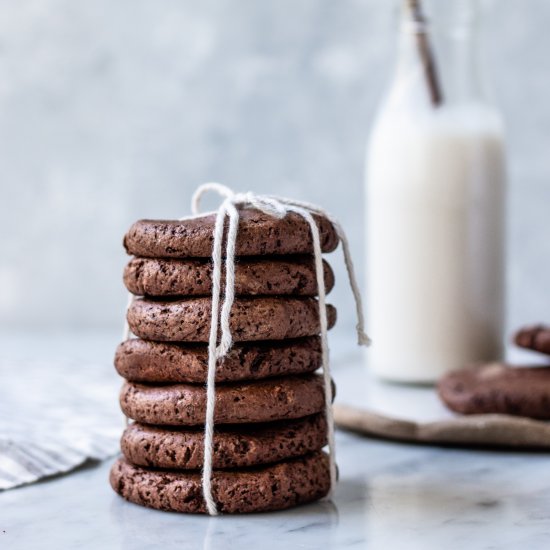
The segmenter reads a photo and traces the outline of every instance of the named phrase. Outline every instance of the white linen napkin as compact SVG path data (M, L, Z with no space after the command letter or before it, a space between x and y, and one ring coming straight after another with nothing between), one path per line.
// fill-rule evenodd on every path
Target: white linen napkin
M119 439L123 426L123 418L118 406L117 396L120 383L111 365L88 364L78 363L73 360L41 361L17 361L0 358L0 490L6 490L50 476L70 471L89 460L101 460L116 454L119 448Z

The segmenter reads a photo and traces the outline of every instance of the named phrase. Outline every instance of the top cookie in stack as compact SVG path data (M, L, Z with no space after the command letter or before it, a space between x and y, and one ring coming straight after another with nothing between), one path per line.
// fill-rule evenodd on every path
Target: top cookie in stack
M240 214L236 246L235 297L230 322L234 345L216 368L217 391L215 413L214 468L230 468L231 472L214 470L213 492L221 512L243 512L281 509L325 496L330 484L327 458L320 450L326 443L323 382L314 371L321 366L320 327L312 240L308 223L298 214L290 213L280 220L253 209L242 208ZM125 458L116 463L110 476L114 489L130 501L156 508L187 512L205 512L197 470L201 464L205 408L205 386L208 360L207 345L210 329L212 278L211 259L215 218L215 214L174 221L138 220L125 236L124 247L133 257L124 270L124 282L129 291L137 296L128 309L127 320L135 337L122 343L117 350L114 366L127 381L121 392L121 407L126 415L136 421L125 432L121 441ZM326 218L315 215L323 252L332 252L338 244L337 232ZM168 498L163 492L167 475L177 485L178 498ZM325 291L331 291L335 277L328 263L324 262ZM328 304L327 315L329 328L336 322L336 309ZM242 490L247 494L240 499L234 495ZM266 487L264 479L276 480Z

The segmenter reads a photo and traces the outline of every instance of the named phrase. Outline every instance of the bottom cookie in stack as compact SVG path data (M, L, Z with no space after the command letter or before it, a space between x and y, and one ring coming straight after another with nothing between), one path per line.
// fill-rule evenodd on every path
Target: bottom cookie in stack
M328 456L322 452L315 452L304 456L267 465L235 470L214 470L212 478L212 494L220 513L240 513L263 512L281 510L319 499L328 493L330 485L329 465ZM163 469L148 469L132 464L125 459L118 459L112 467L110 478L111 485L115 491L130 502L161 510L189 513L206 513L200 471L183 471Z

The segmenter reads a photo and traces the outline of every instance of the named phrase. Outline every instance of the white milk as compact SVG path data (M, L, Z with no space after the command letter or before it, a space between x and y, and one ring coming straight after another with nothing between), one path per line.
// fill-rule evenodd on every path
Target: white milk
M367 158L367 211L368 257L367 274L369 331L374 343L368 354L369 365L377 375L386 379L422 383L435 381L444 373L475 361L499 359L502 353L502 329L504 313L504 168L503 135L499 117L490 107L475 103L435 108L394 108L390 100L380 114L371 136Z

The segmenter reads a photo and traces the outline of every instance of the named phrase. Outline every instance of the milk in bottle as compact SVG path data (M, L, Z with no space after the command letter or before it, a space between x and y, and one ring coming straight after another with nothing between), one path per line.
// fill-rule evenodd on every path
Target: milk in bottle
M398 64L392 86L379 112L369 140L366 168L368 325L373 341L368 359L370 368L381 378L402 382L431 383L446 372L477 361L498 359L502 353L502 329L504 314L504 216L505 170L502 122L496 109L487 101L480 84L475 52L475 1L451 0L459 9L453 12L457 19L446 23L439 36L404 5ZM433 63L429 70L437 70L436 101L427 76L426 63ZM419 48L419 32L428 40L435 36L426 61L426 42Z

